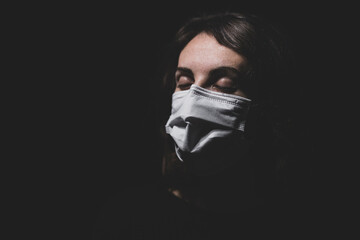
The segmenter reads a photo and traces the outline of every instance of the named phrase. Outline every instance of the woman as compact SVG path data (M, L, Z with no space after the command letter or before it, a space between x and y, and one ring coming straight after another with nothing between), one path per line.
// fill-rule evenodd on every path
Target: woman
M285 194L286 183L291 182L287 173L290 158L292 162L305 156L304 151L300 154L295 147L302 143L296 131L300 131L293 118L299 116L292 113L295 95L292 59L285 37L273 27L256 16L233 13L223 13L192 18L179 30L164 59L164 94L161 125L164 146L162 170L165 187L132 192L135 200L127 200L123 204L137 207L121 209L121 215L130 216L131 221L126 221L124 217L118 224L102 222L95 235L118 236L126 232L133 237L139 234L145 238L164 239L200 239L221 238L227 235L261 234L264 229L268 230L279 224L287 224L280 219L289 219L287 212L294 205ZM112 210L112 218L103 214L103 219L118 219ZM108 225L117 226L110 229ZM117 229L122 224L122 230Z
M274 28L257 17L230 13L193 18L178 31L171 53L166 58L168 63L164 80L164 84L168 97L173 94L172 114L169 119L165 118L163 122L166 127L166 139L167 146L163 160L163 173L170 183L169 190L177 197L204 207L224 211L244 210L274 203L283 189L285 180L287 163L293 147L289 134L294 120L291 118L289 104L295 91L289 87L295 86L291 70L292 59L284 37ZM235 204L229 204L228 199L233 199Z

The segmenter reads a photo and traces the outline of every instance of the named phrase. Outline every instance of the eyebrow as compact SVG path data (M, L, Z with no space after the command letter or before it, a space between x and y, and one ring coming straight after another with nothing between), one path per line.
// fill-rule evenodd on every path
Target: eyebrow
M234 77L239 77L244 74L237 69L233 67L222 66L211 70L209 74L210 76L214 75L218 76L221 75L225 76L226 75L230 75Z
M239 77L239 76L243 75L243 73L234 67L222 66L211 70L209 74L210 76L217 75L235 75L235 77ZM191 76L195 76L194 75L191 69L184 67L177 67L176 70Z
M177 67L176 70L176 72L179 71L188 75L192 76L193 78L194 75L191 69L184 67Z

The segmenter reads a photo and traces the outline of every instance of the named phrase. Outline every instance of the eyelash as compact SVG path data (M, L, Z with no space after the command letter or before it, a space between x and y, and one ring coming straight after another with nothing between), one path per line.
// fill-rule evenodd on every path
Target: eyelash
M192 77L187 75L183 75L183 74L175 77L176 82L176 86L181 90L186 90L190 88L193 83L178 84L181 77L184 77L192 79ZM216 84L216 82L210 86L212 87L210 88L215 88L219 91L225 93L233 93L238 89L231 87L223 87Z
M179 90L185 90L189 89L192 84L183 84L181 85L176 86L181 89Z
M175 81L176 79L176 86L182 90L186 90L186 89L190 88L190 87L193 83L194 82L188 83L179 84L180 78L183 77L189 78L192 79L192 77L187 75L177 75Z

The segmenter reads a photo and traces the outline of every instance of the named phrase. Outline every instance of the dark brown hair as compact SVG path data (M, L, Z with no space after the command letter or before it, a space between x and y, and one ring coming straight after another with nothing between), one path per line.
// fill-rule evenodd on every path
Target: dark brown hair
M163 107L161 113L161 125L163 126L170 114L171 106L171 96L175 87L174 77L178 59L180 53L190 40L200 33L204 32L215 37L220 44L231 49L246 58L249 65L243 90L252 101L252 105L245 130L245 136L249 141L254 163L259 168L258 177L264 180L269 177L276 178L277 183L283 186L286 181L286 171L289 159L296 159L301 158L297 147L300 141L297 134L301 130L294 120L296 117L294 113L296 106L293 100L297 98L299 92L295 83L296 77L294 67L294 60L287 36L278 31L276 27L259 17L252 15L226 12L200 16L188 20L178 31L173 42L168 47L164 56L163 67Z

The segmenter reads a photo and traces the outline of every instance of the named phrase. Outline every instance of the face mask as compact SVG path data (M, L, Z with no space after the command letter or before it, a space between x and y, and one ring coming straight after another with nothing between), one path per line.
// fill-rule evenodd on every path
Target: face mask
M199 175L209 175L214 174L231 165L235 162L241 160L241 157L245 151L244 146L243 132L245 127L246 118L251 100L239 96L211 91L200 87L193 84L189 90L174 92L172 99L172 109L171 114L165 126L167 132L173 139L175 143L175 152L180 161L183 161L187 168L192 174Z

